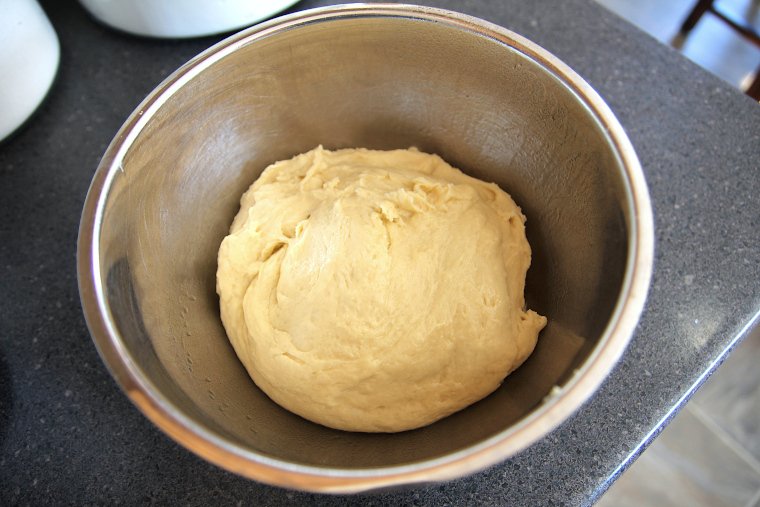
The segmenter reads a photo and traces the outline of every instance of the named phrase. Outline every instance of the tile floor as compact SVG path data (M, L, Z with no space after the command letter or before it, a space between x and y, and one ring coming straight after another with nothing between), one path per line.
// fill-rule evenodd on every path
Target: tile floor
M602 507L684 506L695 507L760 507L760 370L757 366L760 356L760 327L744 340L644 453L638 459L612 486L596 505Z
M738 87L760 67L760 48L738 35L724 23L711 14L706 12L680 48L683 54L709 71ZM664 43L671 43L681 24L697 0L597 0L598 2ZM743 20L760 30L760 0L716 0L716 5L737 20Z
M603 507L676 506L703 506L760 507L760 367L760 326L739 346L653 443L607 492L596 505ZM711 15L706 14L683 44L682 51L687 57L739 88L760 65L760 49L744 40ZM670 42L695 0L596 0L665 43ZM718 0L721 7L757 25L760 20L760 0Z

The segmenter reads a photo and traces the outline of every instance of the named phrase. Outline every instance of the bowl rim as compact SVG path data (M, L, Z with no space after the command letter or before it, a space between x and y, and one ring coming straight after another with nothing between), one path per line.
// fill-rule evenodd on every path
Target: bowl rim
M170 75L149 94L127 119L107 149L95 173L84 204L80 225L77 249L77 268L81 303L90 333L102 359L122 389L143 414L175 441L203 458L232 472L269 484L317 492L354 493L404 484L438 482L473 473L504 460L543 438L580 408L600 386L619 359L630 341L644 306L652 274L654 257L654 222L649 194L643 172L632 145L612 111L591 86L569 67L542 47L507 29L479 18L444 9L406 4L345 4L306 10L273 19L230 36L196 56ZM588 110L607 136L623 169L630 233L625 273L619 297L608 323L589 357L560 390L518 422L479 443L442 456L409 464L361 469L313 466L290 462L248 450L212 432L185 415L162 394L131 357L114 325L100 273L99 243L105 205L113 178L122 170L122 161L133 142L152 117L173 93L208 67L240 48L270 35L304 25L351 17L403 18L439 23L494 40L532 59L572 91Z

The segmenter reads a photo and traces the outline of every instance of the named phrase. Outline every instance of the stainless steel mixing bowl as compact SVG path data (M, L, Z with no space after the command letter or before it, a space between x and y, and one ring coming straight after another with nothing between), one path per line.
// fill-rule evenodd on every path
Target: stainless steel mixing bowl
M599 96L572 70L535 44L507 30L471 17L431 8L391 5L354 5L306 11L251 28L225 40L183 66L152 92L128 119L104 155L87 197L80 229L78 263L81 297L87 321L102 358L129 397L156 425L188 449L229 470L263 482L314 491L353 492L407 483L445 480L475 471L504 459L544 436L583 404L604 379L628 343L643 306L651 274L653 250L653 225L648 193L637 158L619 123ZM308 422L274 404L253 384L228 342L220 320L215 286L216 252L239 206L239 198L266 165L321 145L328 147L417 148L435 153L472 175L500 184L523 207L534 260L527 279L528 305L550 319L533 356L490 397L429 427L397 434L361 434L337 431Z

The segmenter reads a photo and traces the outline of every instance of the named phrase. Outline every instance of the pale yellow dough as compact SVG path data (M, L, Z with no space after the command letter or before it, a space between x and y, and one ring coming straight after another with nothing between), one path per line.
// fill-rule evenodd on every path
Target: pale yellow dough
M370 432L395 432L424 426L457 411L488 395L531 354L546 318L524 308L524 283L531 256L520 208L498 186L469 177L437 157L414 150L376 151L357 149L330 151L320 148L268 167L241 199L241 208L219 250L217 281L222 320L235 351L257 385L278 404L310 420L337 429Z

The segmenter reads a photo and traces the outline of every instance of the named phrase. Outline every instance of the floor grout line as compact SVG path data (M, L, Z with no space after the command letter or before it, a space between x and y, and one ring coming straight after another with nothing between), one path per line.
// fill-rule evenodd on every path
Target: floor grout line
M760 504L760 489L758 489L754 496L748 502L745 507L755 507Z
M684 408L690 411L712 432L720 439L722 443L728 447L747 463L760 478L760 462L752 454L748 452L723 428L702 408L695 404L690 403Z

